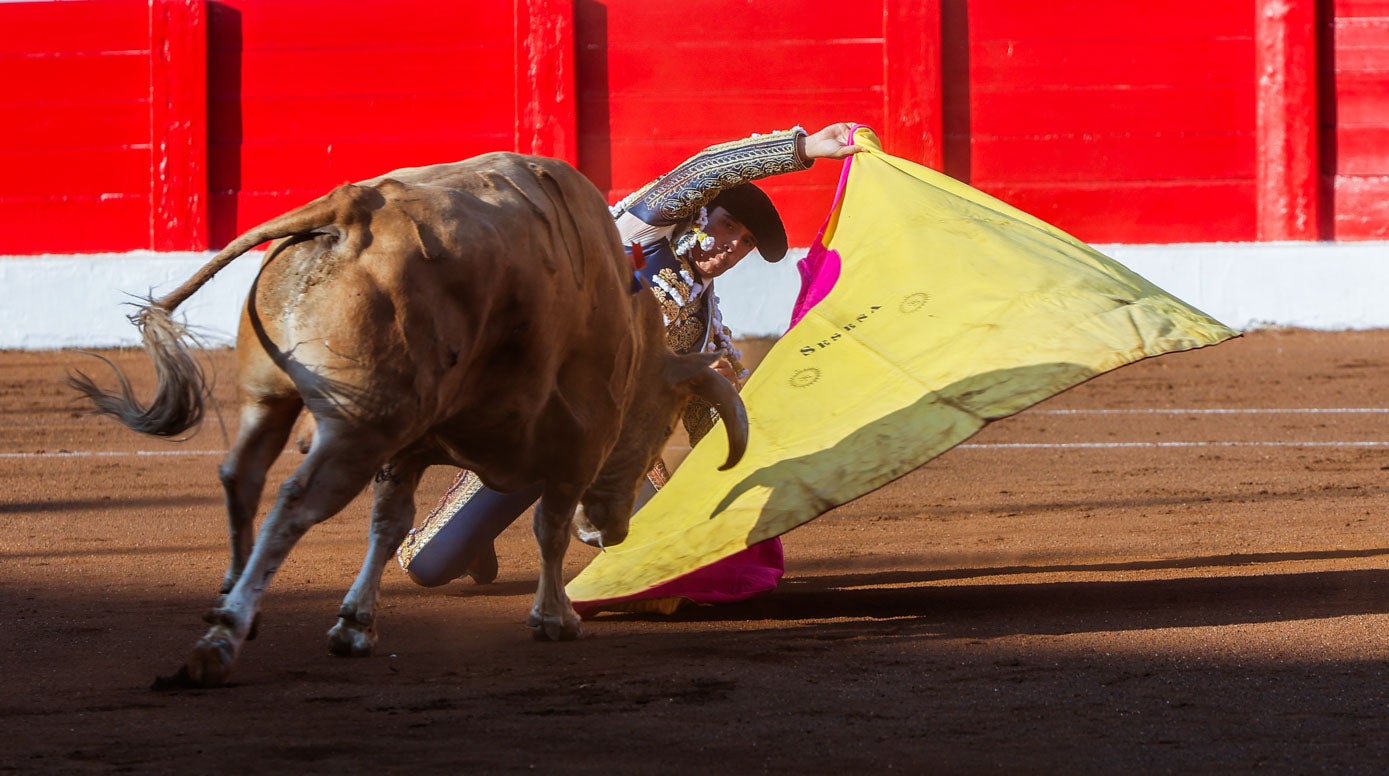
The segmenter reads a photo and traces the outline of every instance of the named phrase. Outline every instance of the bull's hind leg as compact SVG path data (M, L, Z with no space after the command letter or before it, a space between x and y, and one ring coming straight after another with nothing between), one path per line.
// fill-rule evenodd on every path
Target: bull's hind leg
M361 570L346 596L338 613L339 620L328 633L330 653L345 657L358 657L371 655L377 639L375 624L381 577L385 566L394 554L413 524L415 513L414 496L425 466L413 460L396 460L383 468L376 474L369 546Z
M291 397L248 401L241 407L239 435L219 469L227 509L230 544L230 561L220 591L224 595L230 591L242 572L253 547L253 523L264 488L267 472L284 447L302 403L297 394Z
M564 589L563 560L570 541L570 526L578 501L578 496L568 497L548 488L535 512L534 529L541 555L540 577L533 607L528 618L535 639L555 641L573 640L582 636L581 622Z
M333 433L321 426L313 448L303 462L281 487L276 502L265 519L244 570L219 607L208 616L214 624L196 645L185 667L185 680L201 686L215 686L224 682L254 621L266 588L295 543L314 525L336 514L360 492L383 462L387 448L381 439L359 434Z

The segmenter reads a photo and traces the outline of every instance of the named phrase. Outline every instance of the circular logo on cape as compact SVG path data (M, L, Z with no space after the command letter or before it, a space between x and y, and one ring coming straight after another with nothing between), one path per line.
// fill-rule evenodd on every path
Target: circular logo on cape
M924 307L930 300L930 295L923 292L917 292L906 296L902 301L899 306L900 311L904 313L912 313L917 311Z
M818 368L812 367L799 369L791 375L789 382L792 387L801 388L808 387L818 381L821 376L821 372Z

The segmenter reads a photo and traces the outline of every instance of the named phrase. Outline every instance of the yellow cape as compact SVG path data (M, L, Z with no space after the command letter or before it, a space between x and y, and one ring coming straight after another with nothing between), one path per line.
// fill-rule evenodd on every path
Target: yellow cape
M826 511L892 481L965 440L986 425L1106 371L1147 357L1219 343L1238 333L1176 299L1113 260L1056 228L943 174L884 153L872 131L860 127L854 140L865 149L845 163L850 166L823 236L824 247L839 254L842 271L832 291L778 342L741 392L750 417L750 443L742 462L727 472L716 471L727 453L726 438L716 431L692 451L675 476L633 519L627 541L602 553L567 586L572 600L589 601L632 595L798 527Z

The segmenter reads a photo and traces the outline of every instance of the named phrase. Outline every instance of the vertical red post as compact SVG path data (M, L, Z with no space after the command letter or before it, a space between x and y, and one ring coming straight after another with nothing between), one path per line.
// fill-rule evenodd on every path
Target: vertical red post
M893 155L912 160L937 170L943 167L942 33L940 0L884 0L884 91L886 126L881 129L885 150Z
M516 104L515 147L518 152L559 158L574 165L578 163L578 143L573 0L515 0Z
M149 0L150 49L151 171L150 247L155 250L206 250L209 246L207 154L207 17L205 0Z
M1257 237L1261 240L1318 240L1320 219L1317 92L1316 0L1256 0L1255 48L1256 54Z

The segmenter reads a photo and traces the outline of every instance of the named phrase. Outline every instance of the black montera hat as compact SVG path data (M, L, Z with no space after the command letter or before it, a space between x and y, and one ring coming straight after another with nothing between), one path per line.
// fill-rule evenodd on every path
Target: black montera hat
M760 255L769 262L777 262L786 255L788 242L784 226L776 209L767 195L751 183L745 183L723 191L709 203L708 208L722 207L749 230L755 238Z

